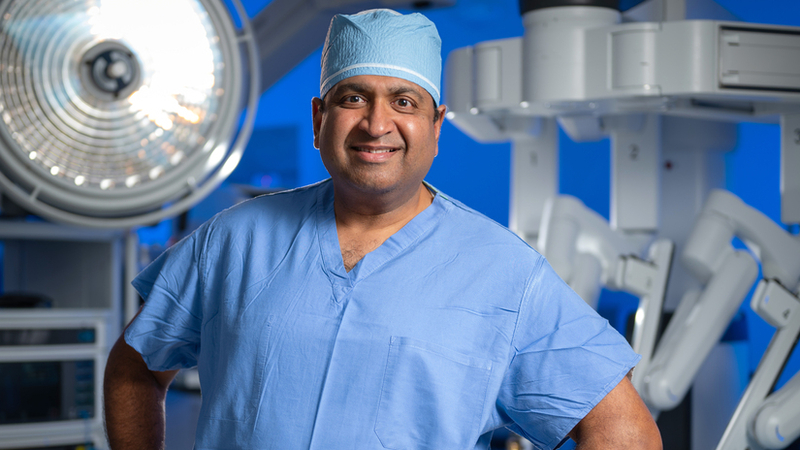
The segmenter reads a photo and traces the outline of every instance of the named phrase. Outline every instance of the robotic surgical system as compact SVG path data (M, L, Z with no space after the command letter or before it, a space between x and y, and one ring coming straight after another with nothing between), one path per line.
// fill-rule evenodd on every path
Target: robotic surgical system
M781 133L781 221L787 225L800 223L800 62L800 28L740 23L712 0L647 0L621 14L615 0L520 0L520 8L525 31L522 37L483 42L451 52L444 66L448 120L479 142L512 142L510 227L547 257L555 269L587 303L595 307L602 287L639 296L631 344L642 357L632 381L655 417L679 404L703 373L703 367L762 270L750 307L777 331L733 411L715 412L722 424L702 438L692 437L693 447L732 450L783 449L800 437L800 374L795 374L780 390L774 388L800 334L800 238L724 189L724 152L736 146L736 122L779 122ZM558 126L577 142L611 137L611 193L609 221L573 197L558 194ZM660 340L658 333L664 307L675 310ZM734 237L745 243L747 250L734 248Z

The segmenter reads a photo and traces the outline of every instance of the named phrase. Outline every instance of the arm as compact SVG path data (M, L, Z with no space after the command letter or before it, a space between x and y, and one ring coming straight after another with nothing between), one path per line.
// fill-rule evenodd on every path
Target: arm
M115 450L130 449L163 449L165 436L165 397L168 386L178 371L155 372L148 369L140 354L125 342L122 335L111 350L107 363L104 379L104 407L106 430L111 448Z
M660 433L649 411L630 382L630 373L592 409L575 427L568 435L578 444L575 450L612 449L662 450L662 443Z

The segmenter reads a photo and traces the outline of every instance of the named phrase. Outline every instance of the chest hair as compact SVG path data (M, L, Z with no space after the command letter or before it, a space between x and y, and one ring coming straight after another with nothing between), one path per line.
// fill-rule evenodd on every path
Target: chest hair
M368 253L379 247L385 239L364 238L360 239L350 239L340 242L340 247L343 261L346 271L348 272Z

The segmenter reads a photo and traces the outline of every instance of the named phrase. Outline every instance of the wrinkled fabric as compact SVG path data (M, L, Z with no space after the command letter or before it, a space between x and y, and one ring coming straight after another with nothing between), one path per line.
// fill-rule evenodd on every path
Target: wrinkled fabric
M431 205L348 272L344 269L335 226L332 182L328 180L312 186L250 200L221 213L158 258L137 277L133 284L147 302L125 334L125 340L141 354L152 371L198 366L203 395L195 445L197 449L244 448L275 449L488 449L492 431L504 425L529 438L539 449L553 449L587 412L610 391L639 359L623 338L561 281L544 259L510 231L439 192Z
M440 102L441 59L441 41L435 25L423 15L418 13L403 15L388 9L374 9L351 15L340 14L333 17L323 48L321 63L320 98L324 98L325 94L341 80L358 75L375 75L396 77L415 83L430 93L436 105Z

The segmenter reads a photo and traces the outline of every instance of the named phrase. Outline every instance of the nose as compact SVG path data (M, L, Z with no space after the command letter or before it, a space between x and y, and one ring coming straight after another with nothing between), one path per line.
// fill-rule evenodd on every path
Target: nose
M379 102L375 102L365 109L365 113L359 125L362 130L374 138L378 138L390 133L393 129L394 125L391 113L390 107Z

